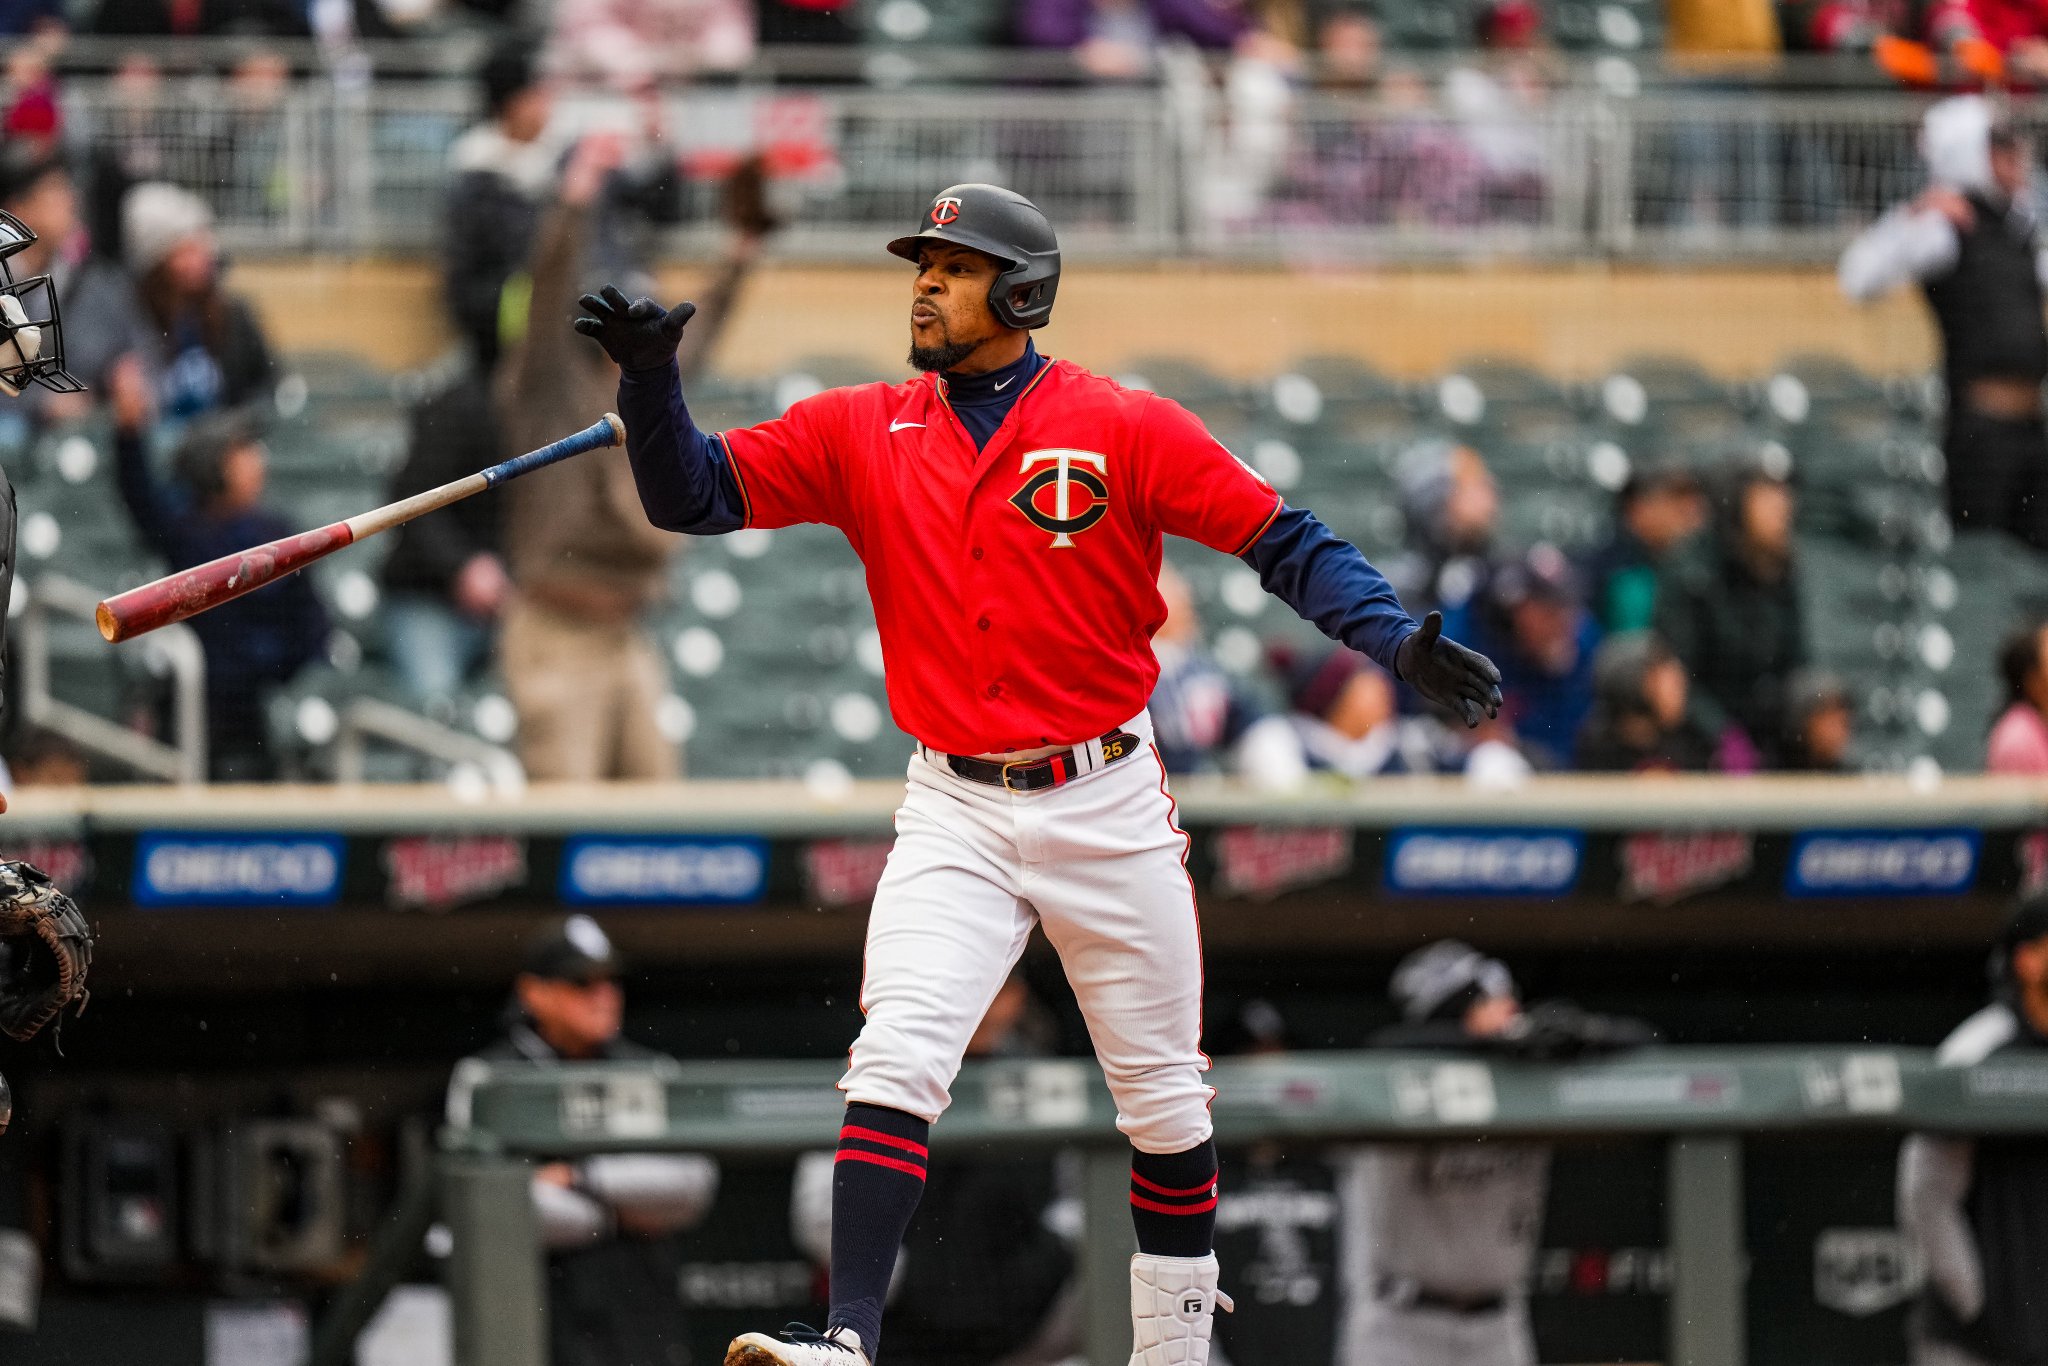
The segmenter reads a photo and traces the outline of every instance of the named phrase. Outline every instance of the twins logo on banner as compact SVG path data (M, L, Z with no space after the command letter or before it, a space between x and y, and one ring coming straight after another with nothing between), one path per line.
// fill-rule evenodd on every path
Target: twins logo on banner
M1931 829L1927 830L1868 830L1808 831L1796 836L1787 865L1785 892L1796 897L1960 894L1975 884L1981 848L1981 833L1971 829Z
M559 894L569 904L655 904L744 905L760 901L766 887L768 843L759 836L713 836L626 838L586 836L570 840L562 853Z
M131 899L143 908L258 905L316 907L332 905L340 895L344 840L337 834L232 834L147 832L137 841Z
M1553 896L1569 893L1577 883L1583 862L1584 833L1560 829L1462 829L1399 829L1388 837L1384 882L1389 891L1415 894L1510 895Z

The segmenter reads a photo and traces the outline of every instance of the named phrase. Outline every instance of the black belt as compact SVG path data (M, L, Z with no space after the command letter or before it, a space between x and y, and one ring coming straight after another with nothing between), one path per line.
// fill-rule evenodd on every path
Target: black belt
M1501 1312L1508 1304L1504 1295L1460 1295L1436 1291L1394 1278L1385 1278L1380 1283L1380 1299L1403 1306L1467 1316L1482 1316Z
M1062 785L1085 773L1082 748L1060 751L1030 760L1003 762L950 754L943 756L947 765L955 775L967 780L1018 792L1037 792ZM1136 735L1115 729L1100 738L1103 767L1136 752L1141 743Z

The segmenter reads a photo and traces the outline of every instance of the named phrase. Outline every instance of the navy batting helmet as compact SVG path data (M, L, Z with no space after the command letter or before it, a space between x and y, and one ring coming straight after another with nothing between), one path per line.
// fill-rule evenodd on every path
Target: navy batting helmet
M963 184L950 187L936 195L920 220L919 231L888 243L890 253L914 262L923 243L944 242L970 248L996 259L1005 267L992 286L989 301L993 314L1007 326L1032 330L1048 323L1062 267L1056 236L1043 212L1017 192L987 184Z

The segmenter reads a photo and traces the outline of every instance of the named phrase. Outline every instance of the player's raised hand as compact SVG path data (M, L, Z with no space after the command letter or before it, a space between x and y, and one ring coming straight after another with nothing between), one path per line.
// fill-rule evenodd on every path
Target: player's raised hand
M1406 638L1396 650L1396 672L1425 698L1460 715L1469 728L1480 724L1482 710L1487 717L1497 716L1502 703L1499 670L1487 657L1442 636L1442 612L1430 611L1418 631Z
M597 295L583 295L578 302L588 315L574 319L575 330L597 340L614 362L627 372L658 370L673 361L685 326L697 309L693 303L684 302L667 311L649 297L629 302L616 286L606 284Z

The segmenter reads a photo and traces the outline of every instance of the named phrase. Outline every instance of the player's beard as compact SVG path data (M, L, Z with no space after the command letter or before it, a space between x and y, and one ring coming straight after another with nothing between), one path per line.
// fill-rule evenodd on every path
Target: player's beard
M919 346L913 342L908 355L908 365L921 372L943 373L952 370L979 349L980 344L949 341L935 346Z

